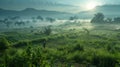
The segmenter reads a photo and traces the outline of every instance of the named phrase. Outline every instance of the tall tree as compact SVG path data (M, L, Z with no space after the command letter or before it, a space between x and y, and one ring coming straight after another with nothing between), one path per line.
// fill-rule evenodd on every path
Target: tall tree
M51 22L51 23L56 21L54 18L48 17L45 19L50 22Z
M45 19L41 16L37 16L36 20L37 19L43 21Z
M104 21L104 14L102 13L96 13L98 14L94 14L96 15L92 18L91 23L103 23Z
M44 34L49 35L51 34L52 30L51 31L51 26L48 26L44 28Z

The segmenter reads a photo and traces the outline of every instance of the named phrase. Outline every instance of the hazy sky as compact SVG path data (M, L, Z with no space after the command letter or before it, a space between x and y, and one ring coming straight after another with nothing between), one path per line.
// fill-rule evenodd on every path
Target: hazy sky
M120 0L54 0L57 1L64 3L75 4L73 5L79 4L83 5L84 3L88 3L92 1L98 2L104 4L120 4Z
M50 7L51 8L56 6L57 4L58 6L58 2L60 6L61 5L63 4L63 5L67 4L68 5L72 5L79 6L83 8L87 5L92 2L97 4L93 4L96 5L111 4L120 4L120 0L0 0L0 8L11 9L17 10L21 9L30 8L36 8L41 9L39 8L45 9L46 7L46 9Z

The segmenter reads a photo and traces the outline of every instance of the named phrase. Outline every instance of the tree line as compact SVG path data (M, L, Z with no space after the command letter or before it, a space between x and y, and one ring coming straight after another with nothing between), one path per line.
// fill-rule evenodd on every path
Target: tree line
M30 20L25 20L21 18L23 17L18 16L14 16L12 17L7 17L3 19L0 19L0 23L4 24L7 28L13 27L12 26L12 25L20 27L20 26L24 26L29 24L31 21L32 23L39 22L45 22L43 21L52 23L56 21L56 19L51 17L47 17L45 18L41 16L31 17Z
M91 21L91 23L120 23L120 17L108 18L107 19L103 13L98 13L96 14L95 14Z

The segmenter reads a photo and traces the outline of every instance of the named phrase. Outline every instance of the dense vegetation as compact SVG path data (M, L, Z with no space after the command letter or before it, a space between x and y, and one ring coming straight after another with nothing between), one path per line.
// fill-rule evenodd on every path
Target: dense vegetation
M118 24L111 24L109 25L105 23L103 24L96 24L94 19L96 18L94 17L92 21L94 21L91 25L91 23L87 23L86 25L86 22L83 23L81 23L75 19L77 19L77 17L69 17L71 18L69 19L73 21L67 21L65 23L55 26L48 26L36 27L13 29L9 29L9 31L2 31L0 34L0 67L119 67L120 65L120 41L119 43L120 37L120 29L115 25L120 25ZM104 17L103 17L100 19L102 20L96 21L101 23L105 22ZM43 21L43 19L40 15L36 18L39 19L42 21ZM52 19L51 17L51 19L51 20L56 21ZM99 15L103 16L102 14ZM84 24L84 23L85 23L85 27Z

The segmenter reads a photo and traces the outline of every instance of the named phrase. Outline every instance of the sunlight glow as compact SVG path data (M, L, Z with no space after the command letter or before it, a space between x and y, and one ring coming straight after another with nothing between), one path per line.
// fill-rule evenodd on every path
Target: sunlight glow
M98 6L97 2L89 2L88 4L87 2L86 8L87 10L91 10L95 8L97 6Z

